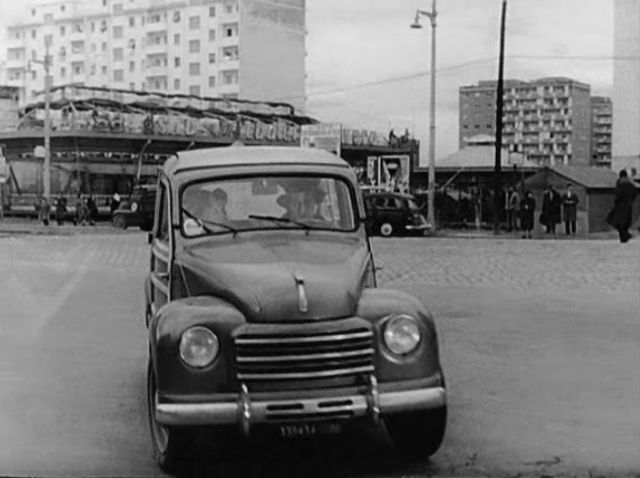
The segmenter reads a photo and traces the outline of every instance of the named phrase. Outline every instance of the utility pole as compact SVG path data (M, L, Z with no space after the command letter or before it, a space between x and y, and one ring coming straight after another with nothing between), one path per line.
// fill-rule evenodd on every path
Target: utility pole
M51 183L50 179L51 167L51 150L50 143L51 129L50 106L50 97L51 81L52 79L50 75L50 45L47 40L45 47L44 69L45 71L45 109L44 132L44 147L43 184L44 182L43 188L44 196L48 202L50 202L51 196Z
M436 127L435 123L436 93L436 21L437 15L436 4L436 0L432 0L431 11L417 10L414 21L410 28L421 29L420 18L421 15L429 18L431 26L431 56L430 79L430 103L429 126L429 152L428 175L428 215L427 219L433 230L436 228L435 213L435 135Z
M494 234L499 234L500 222L500 215L503 205L500 200L501 176L502 127L504 84L504 51L506 14L507 0L502 0L502 9L500 35L499 68L497 90L496 127L495 152L494 183L494 212L493 216L494 228Z

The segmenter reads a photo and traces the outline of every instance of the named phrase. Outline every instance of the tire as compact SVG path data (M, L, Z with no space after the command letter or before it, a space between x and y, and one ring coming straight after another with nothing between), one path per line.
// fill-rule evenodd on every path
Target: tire
M187 468L190 456L189 457L190 446L193 438L189 428L185 427L165 427L157 423L155 416L155 405L157 388L155 374L150 360L147 372L147 395L148 415L151 439L153 449L154 457L160 468L164 471L170 473L178 472Z
M388 433L399 453L410 459L424 459L430 457L439 449L445 434L447 415L447 405L436 409L416 412L401 413L385 417L385 422Z
M127 229L127 222L125 217L121 214L117 214L113 217L112 222L114 226L114 227L125 230Z
M381 236L385 237L389 237L393 235L394 233L394 229L392 224L388 222L383 222L379 227L379 232Z

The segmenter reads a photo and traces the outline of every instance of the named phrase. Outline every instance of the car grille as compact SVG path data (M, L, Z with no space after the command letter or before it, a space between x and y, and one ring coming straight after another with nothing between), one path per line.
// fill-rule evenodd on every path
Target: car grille
M327 332L317 331L293 334L287 333L244 333L235 338L237 373L238 381L245 383L254 383L260 385L287 382L294 382L299 386L301 382L320 382L328 380L337 380L343 385L345 380L352 381L356 377L368 376L374 371L373 358L374 353L373 333L367 326L344 330Z

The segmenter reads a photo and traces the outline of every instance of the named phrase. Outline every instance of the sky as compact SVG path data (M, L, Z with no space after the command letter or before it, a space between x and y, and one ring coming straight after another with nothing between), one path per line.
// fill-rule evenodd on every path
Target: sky
M427 18L423 18L425 28L420 30L409 29L417 9L430 10L432 0L307 0L307 114L325 122L341 122L345 127L374 130L386 133L393 127L398 134L407 129L421 141L421 163L426 163L428 128L431 30ZM506 23L505 62L505 78L528 80L549 76L566 76L590 84L594 95L611 95L613 68L613 0L508 0ZM458 150L458 87L497 78L501 0L437 0L436 57L436 158L443 157ZM0 0L0 27L4 27L23 10L22 1Z

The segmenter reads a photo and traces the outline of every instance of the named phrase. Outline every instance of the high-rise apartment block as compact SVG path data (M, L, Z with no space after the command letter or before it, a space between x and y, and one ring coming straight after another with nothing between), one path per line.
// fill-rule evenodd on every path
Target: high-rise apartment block
M588 165L591 161L591 109L589 85L571 79L560 77L551 77L527 82L515 80L506 80L504 86L503 131L503 143L513 151L524 153L528 159L541 164ZM480 134L495 135L496 81L484 81L476 85L461 87L459 91L460 108L459 112L460 136L460 146L464 145L465 139Z
M640 0L615 0L614 20L615 24L614 33L613 109L612 158L612 168L616 171L625 168L633 176L640 179Z
M606 97L595 96L591 98L592 132L592 144L591 148L592 154L592 163L598 166L611 167L612 147L612 103L610 98Z
M44 89L44 70L42 62L48 50L53 85L76 83L92 86L214 97L225 97L264 101L284 101L304 110L305 96L305 0L76 0L42 4L29 10L23 24L9 26L7 34L7 84L21 88L22 101L30 101L35 93Z

